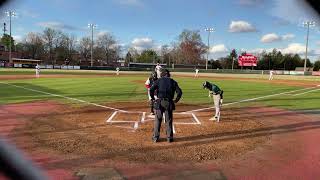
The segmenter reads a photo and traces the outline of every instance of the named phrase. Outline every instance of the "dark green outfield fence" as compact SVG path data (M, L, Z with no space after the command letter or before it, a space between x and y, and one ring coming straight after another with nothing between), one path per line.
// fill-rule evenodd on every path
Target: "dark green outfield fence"
M215 73L236 74L269 74L270 70L263 70L237 69L231 70L233 69L207 69L209 70L200 69L199 73ZM69 70L67 69L73 70L77 69L84 70L111 70L115 71L115 67L103 66L92 66L94 67L88 66L59 66L45 65L41 65L39 66L43 69L58 69ZM276 74L281 75L312 75L312 72L308 72L304 73L303 71L291 71L275 70ZM120 67L120 71L150 71L154 70L153 68L145 67ZM194 68L166 68L168 69L172 72L195 72ZM15 68L33 68L35 67L23 66L19 66Z

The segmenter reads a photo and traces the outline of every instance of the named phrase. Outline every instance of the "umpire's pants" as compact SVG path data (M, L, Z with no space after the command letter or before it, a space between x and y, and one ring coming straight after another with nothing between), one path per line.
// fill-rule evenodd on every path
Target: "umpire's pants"
M160 104L156 109L156 113L154 125L154 130L153 139L159 139L160 135L160 130L163 117L163 113L165 115L166 131L167 139L173 139L173 111L172 104L166 107L164 107ZM174 102L169 102L172 103Z

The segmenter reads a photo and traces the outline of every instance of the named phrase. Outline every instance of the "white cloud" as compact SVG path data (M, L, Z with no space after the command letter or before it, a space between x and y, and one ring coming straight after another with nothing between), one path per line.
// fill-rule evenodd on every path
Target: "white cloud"
M23 41L22 40L22 36L20 35L12 35L13 39L14 39L15 43Z
M59 22L51 21L47 21L49 22L39 22L38 25L42 27L47 28L59 29L62 30L60 29L71 30L79 30L81 29L70 25Z
M282 53L287 54L304 54L306 49L304 48L306 48L305 45L303 45L299 43L292 43L288 45L289 46L285 48L280 50ZM310 55L313 54L314 51L312 49L311 51L309 50L311 52Z
M214 53L212 54L217 53L225 53L229 51L224 44L221 44L213 46L210 48L210 53Z
M320 46L320 41L318 41L317 40L316 45Z
M289 40L294 38L295 36L296 35L292 34L288 33L290 34L286 34L282 36L282 39L285 40Z
M252 54L258 55L262 53L264 51L268 53L273 51L273 49L275 49L283 54L299 54L300 56L304 56L305 54L305 44L296 43L292 43L287 46L288 47L282 48L267 48L269 49L263 48L258 48L249 50L243 49L241 49L241 52L243 52L245 51ZM320 49L318 50L310 49L309 47L308 54L309 56L313 57L319 55L320 55Z
M109 31L105 30L102 30L98 32L97 35L97 36L101 36L109 34Z
M220 44L210 47L209 54L210 52L210 58L218 59L216 58L218 58L227 56L229 53L229 49L223 44Z
M229 32L237 33L238 32L255 32L257 31L255 27L250 24L249 22L243 21L231 21L230 25L229 26Z
M271 34L267 34L263 36L262 37L260 41L264 43L270 43L278 41L281 41L281 37L274 33L269 33Z
M153 39L146 37L142 38L136 38L131 42L131 46L135 48L136 49L140 52L146 49L151 49L155 47L155 44Z
M263 43L270 43L280 41L284 41L289 40L294 38L296 36L293 34L287 34L280 36L274 33L268 33L270 34L263 35L261 39L259 40Z
M251 54L258 55L262 53L262 52L266 52L267 53L272 52L274 48L267 48L269 49L263 48L257 48L253 49L245 50L247 49L241 49L240 53L238 54L241 54L241 52L246 52Z

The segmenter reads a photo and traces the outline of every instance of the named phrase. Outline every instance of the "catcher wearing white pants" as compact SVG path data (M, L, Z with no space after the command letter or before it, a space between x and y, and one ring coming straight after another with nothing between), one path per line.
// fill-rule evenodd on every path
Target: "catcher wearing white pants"
M209 120L215 121L214 120L219 122L220 118L220 112L223 100L223 90L222 90L216 85L207 81L206 80L203 84L203 88L209 90L209 97L212 97L214 102L215 111L215 115L211 118Z

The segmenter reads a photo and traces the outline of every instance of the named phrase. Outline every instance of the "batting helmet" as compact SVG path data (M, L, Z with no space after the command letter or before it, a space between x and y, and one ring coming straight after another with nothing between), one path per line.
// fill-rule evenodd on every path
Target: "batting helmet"
M202 84L203 88L208 88L209 87L209 83L210 82L206 81Z
M154 70L152 73L151 71L150 78L152 78L153 80L157 80L157 74Z

